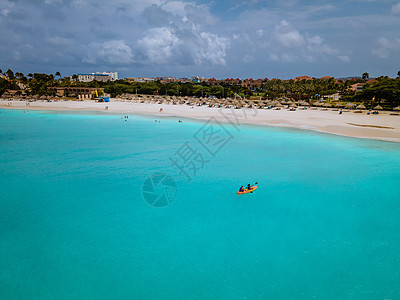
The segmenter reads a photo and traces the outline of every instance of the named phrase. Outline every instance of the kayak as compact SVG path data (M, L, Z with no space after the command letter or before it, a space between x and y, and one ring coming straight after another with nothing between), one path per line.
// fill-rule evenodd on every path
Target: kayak
M252 186L251 186L250 190L246 188L243 192L238 191L237 193L238 195L250 193L257 189L258 186L256 185Z

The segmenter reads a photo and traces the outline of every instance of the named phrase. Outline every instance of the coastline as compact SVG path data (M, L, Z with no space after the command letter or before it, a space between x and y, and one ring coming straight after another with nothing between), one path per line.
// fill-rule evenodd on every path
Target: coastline
M366 110L361 113L354 113L354 111L344 111L341 115L337 110L313 109L290 111L284 108L280 110L270 109L247 109L212 108L205 106L196 106L147 103L139 103L117 99L112 99L107 103L101 103L90 100L81 101L35 102L29 102L29 106L25 101L14 101L0 100L0 109L36 110L82 112L89 111L107 114L134 114L158 117L172 117L199 120L208 120L212 118L217 121L261 126L288 127L358 138L370 139L394 142L400 142L400 115L390 115L390 112L381 112L377 115L367 115ZM159 112L161 107L163 111Z

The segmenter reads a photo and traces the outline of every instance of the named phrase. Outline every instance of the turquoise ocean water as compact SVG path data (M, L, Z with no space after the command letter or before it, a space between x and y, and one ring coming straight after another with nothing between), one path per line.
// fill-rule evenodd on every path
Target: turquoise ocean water
M126 122L121 116L83 113L28 112L0 109L0 299L375 299L400 299L400 144L348 138L299 130L272 128L210 124L163 118L160 122L154 122L154 118L130 115ZM145 179L155 173L166 173L176 182L176 197L170 196L171 205L161 208L153 207L146 202L142 192ZM256 182L260 185L254 194L236 196L238 186ZM188 164L183 170L171 164L173 160ZM163 193L164 189L157 186L154 194Z

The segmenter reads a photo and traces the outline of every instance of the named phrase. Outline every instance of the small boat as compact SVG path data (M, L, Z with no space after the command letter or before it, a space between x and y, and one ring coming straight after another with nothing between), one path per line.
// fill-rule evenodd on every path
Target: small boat
M244 194L251 193L257 189L259 187L256 185L252 185L250 189L244 189L244 191L240 192L242 191L238 191L237 194L239 195Z

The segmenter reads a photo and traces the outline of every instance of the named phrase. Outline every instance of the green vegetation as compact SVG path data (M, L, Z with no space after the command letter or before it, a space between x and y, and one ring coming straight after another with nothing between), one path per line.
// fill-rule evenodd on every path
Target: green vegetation
M0 96L4 94L7 90L19 90L19 89L18 85L14 82L6 80L7 79L0 78Z
M263 90L269 98L283 97L283 96L292 98L298 100L319 99L321 96L334 94L338 92L345 93L353 82L348 81L340 82L333 78L326 80L322 79L318 79L308 80L304 79L300 81L289 80L283 81L278 79L269 81L265 83L262 87Z
M395 107L400 106L400 78L393 79L386 77L379 77L376 81L370 84L367 83L362 91L358 92L353 98L357 101L365 101L371 108L376 105L380 105L386 109L390 109Z
M369 73L368 72L364 72L362 75L362 79L369 79Z

